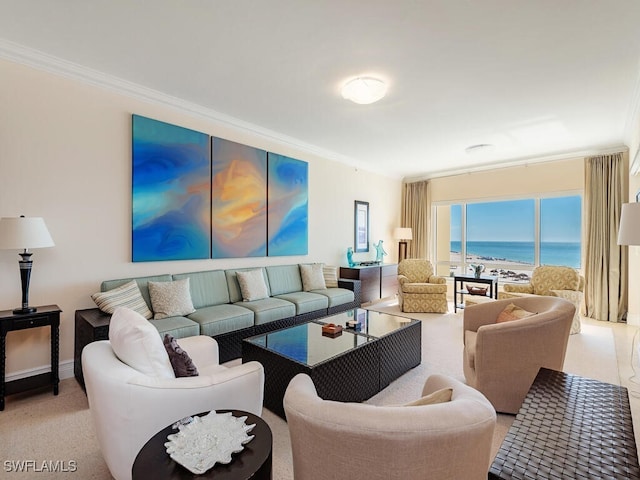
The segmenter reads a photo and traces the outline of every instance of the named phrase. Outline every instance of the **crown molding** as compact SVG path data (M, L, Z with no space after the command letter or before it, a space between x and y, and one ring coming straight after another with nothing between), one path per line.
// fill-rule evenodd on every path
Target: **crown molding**
M497 162L482 165L470 168L464 168L435 172L430 174L417 177L408 177L403 179L403 183L412 183L437 178L461 175L485 171L544 163L579 158L623 152L628 152L628 147L624 145L620 145L580 151L565 152L537 157L530 157L507 161Z
M265 128L193 103L88 67L80 65L10 41L0 38L0 58L60 76L72 79L146 102L164 106L183 113L201 118L216 125L256 136L264 140L305 153L390 177L395 178L387 172L372 169L370 165L358 160Z

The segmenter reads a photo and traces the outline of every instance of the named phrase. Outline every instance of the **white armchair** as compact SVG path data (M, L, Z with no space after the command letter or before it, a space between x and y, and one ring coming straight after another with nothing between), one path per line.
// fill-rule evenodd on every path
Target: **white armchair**
M82 353L82 363L89 404L102 454L113 477L117 480L130 479L133 462L140 449L157 432L173 422L191 415L212 410L229 409L243 410L258 415L262 413L264 374L262 365L257 362L250 362L230 368L218 365L218 344L209 336L196 336L178 339L179 344L189 355L199 371L199 376L172 378L144 374L124 363L116 355L109 341L94 342L86 346Z

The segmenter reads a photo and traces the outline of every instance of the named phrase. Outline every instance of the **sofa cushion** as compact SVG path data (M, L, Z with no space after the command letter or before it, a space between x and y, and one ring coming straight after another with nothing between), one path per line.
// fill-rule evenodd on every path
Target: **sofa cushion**
M280 265L276 266L269 266L265 268L269 282L271 296L279 295L294 292L298 292L303 290L303 286L299 266L297 265Z
M233 303L239 302L243 300L242 294L238 280L237 276L237 272L244 272L252 270L255 270L255 268L248 268L244 269L233 269L224 271L227 282L228 292L229 292L230 302ZM270 291L269 286L264 268L261 268L263 276L265 279L265 283L267 283L267 288L270 296L271 295Z
M296 315L304 314L320 310L326 310L328 307L328 297L317 293L307 292L293 292L287 294L279 295L273 298L279 298L285 300L294 304L296 308Z
M168 282L149 282L148 284L155 320L175 316L182 316L187 315L195 311L191 298L189 283L189 278Z
M326 288L338 288L338 277L339 279L338 270L338 266L333 266L323 265L323 274Z
M171 275L167 274L162 275L150 276L134 278L118 279L103 281L101 284L101 291L107 291L125 284L133 280L135 280L138 285L141 294L147 304L148 307L151 308L151 302L148 287L148 281L167 282L172 280Z
M196 272L173 275L173 280L181 280L189 277L191 297L195 310L214 305L228 304L230 301L226 278L223 270Z
M354 292L350 290L342 288L326 288L328 289L315 290L309 293L319 294L328 297L328 308L353 302L355 299Z
M111 318L109 328L109 339L111 347L118 358L124 363L143 374L159 378L175 378L172 366L162 340L154 326L140 314L128 308L117 307Z
M294 304L279 298L269 298L248 302L239 302L236 304L254 311L254 325L259 325L282 319L295 317L296 313L296 308Z
M438 294L447 293L447 284L417 283L404 283L402 286L402 292L409 294Z
M104 292L94 293L91 297L99 308L105 313L112 314L117 307L125 307L133 310L141 314L145 319L149 319L153 316L141 294L137 283L133 280L122 285Z
M416 400L405 404L405 406L417 406L432 405L441 403L445 403L451 401L453 389L451 388L445 388L435 391Z
M326 289L322 267L322 264L301 264L299 268L302 280L303 290L307 292L314 290Z
M187 317L200 325L200 335L214 336L254 326L254 315L253 311L238 305L225 304L201 308Z
M198 376L198 372L197 368L186 351L181 348L174 337L169 334L165 334L163 342L166 350L176 378L181 377Z
M148 321L155 327L160 338L162 339L167 332L176 338L182 338L192 336L196 336L200 334L200 326L194 321L182 316L175 316L171 317L167 317L162 319L152 319Z
M262 269L254 269L256 270L243 271L236 274L242 295L243 301L247 302L267 298L270 296L263 276Z

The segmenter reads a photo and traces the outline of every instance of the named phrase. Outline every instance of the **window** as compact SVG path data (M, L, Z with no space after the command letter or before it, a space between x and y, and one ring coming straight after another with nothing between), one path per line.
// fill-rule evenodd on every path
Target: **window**
M484 264L488 273L499 274L512 280L528 280L528 275L536 265L564 265L580 269L581 261L581 195L563 196L564 197L530 198L490 202L473 202L436 206L436 237L437 270L440 275L470 273L469 265L480 263Z

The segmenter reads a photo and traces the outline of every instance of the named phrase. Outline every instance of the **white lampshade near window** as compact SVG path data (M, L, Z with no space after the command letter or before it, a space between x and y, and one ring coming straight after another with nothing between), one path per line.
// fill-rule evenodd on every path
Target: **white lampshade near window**
M618 235L618 239L617 243L620 245L640 245L640 203L628 203L622 205L622 210Z
M617 242L620 245L640 245L640 203L628 203L622 205L622 209ZM631 363L634 374L629 380L630 394L635 397L640 396L640 329L637 329L632 342L631 357Z
M407 240L412 240L412 229L408 227L398 227L394 229L394 239L399 240L398 262L399 262L406 258L407 250Z
M28 302L29 290L29 284L32 266L31 255L33 254L28 249L51 247L55 245L43 219L40 217L4 217L0 219L0 249L7 250L15 249L24 251L18 254L23 258L19 262L22 287L22 306L13 310L14 314L22 314L35 312L36 308L30 307Z

